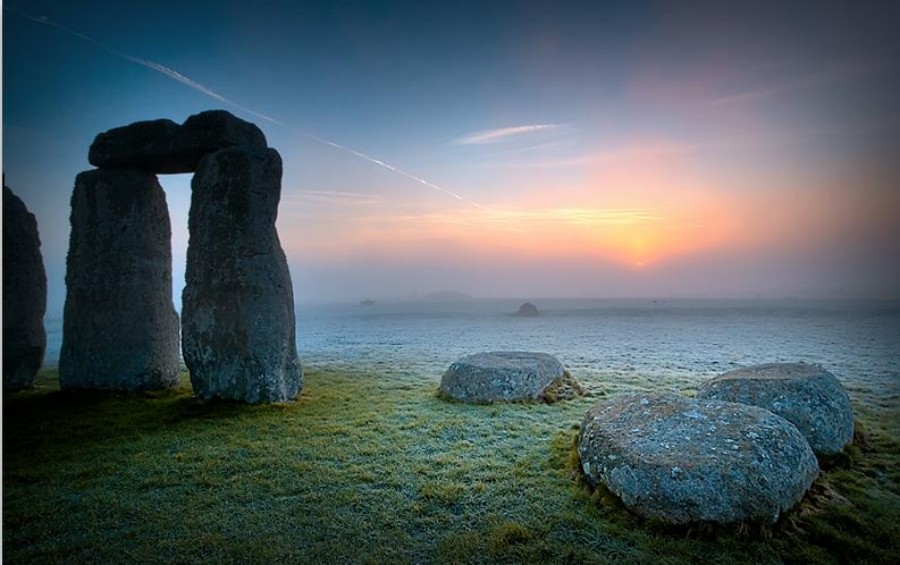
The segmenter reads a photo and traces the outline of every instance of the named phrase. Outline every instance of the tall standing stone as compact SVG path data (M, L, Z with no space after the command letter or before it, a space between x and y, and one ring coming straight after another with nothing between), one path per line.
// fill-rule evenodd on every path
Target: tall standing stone
M192 182L192 199L189 217L189 241L182 315L182 350L195 393L202 398L222 398L254 403L287 401L296 397L302 386L302 371L296 352L293 292L287 263L275 227L281 187L282 161L275 149L258 150L247 147L234 147L211 153L201 160Z
M40 250L40 241L35 217L28 210L22 200L3 184L3 275L3 387L9 391L32 387L43 360L46 348L46 335L43 323L47 298L47 281Z
M133 391L171 387L177 382L179 370L178 339L178 318L172 303L171 230L165 195L154 174L136 171L100 169L78 174L71 202L71 230L66 278L67 290L63 324L63 340L59 364L60 385L65 389L80 389Z

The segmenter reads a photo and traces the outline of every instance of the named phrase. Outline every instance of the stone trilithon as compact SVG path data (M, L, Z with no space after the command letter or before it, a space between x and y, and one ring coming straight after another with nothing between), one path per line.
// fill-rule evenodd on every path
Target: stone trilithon
M202 398L222 398L254 403L287 401L296 397L302 386L302 370L296 354L293 293L289 270L275 227L281 186L282 161L257 127L220 110L198 113L179 125L167 120L140 122L99 134L90 148L89 161L100 169L80 174L77 180L72 209L72 232L67 270L67 294L60 376L63 387L109 390L135 390L170 387L177 381L178 321L171 304L171 261L169 220L164 195L155 174L193 171L187 269L182 312L182 351L196 395Z

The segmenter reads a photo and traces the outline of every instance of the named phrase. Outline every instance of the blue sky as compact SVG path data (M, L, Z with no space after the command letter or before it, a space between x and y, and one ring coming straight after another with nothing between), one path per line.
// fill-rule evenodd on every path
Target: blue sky
M7 183L37 215L50 282L50 315L62 309L70 195L76 173L89 168L86 151L96 133L139 120L167 117L179 122L201 110L222 107L259 125L286 162L278 227L293 273L297 301L399 297L447 288L485 296L895 296L900 286L900 185L896 156L900 119L898 10L889 3L591 2L152 2L33 2L3 3L3 166ZM190 176L161 176L172 214L176 303L182 284Z

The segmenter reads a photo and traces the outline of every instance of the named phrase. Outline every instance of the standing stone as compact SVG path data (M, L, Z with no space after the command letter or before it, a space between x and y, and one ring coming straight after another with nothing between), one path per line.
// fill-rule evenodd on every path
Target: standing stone
M67 290L63 324L63 339L59 365L60 384L63 389L81 389L135 391L170 387L176 384L179 372L178 321L171 299L172 288L171 227L164 193L153 173L122 170L93 170L78 174L71 202L71 230L66 278Z
M23 202L3 183L3 309L3 387L9 391L32 387L43 360L46 348L46 335L43 323L47 298L47 284L45 271L40 251L40 241L35 217L28 210Z
M195 393L202 398L223 398L253 403L289 401L295 398L302 387L302 371L296 352L293 292L288 267L275 227L281 186L282 164L279 154L273 148L259 151L246 147L219 150L203 158L192 181L192 198L189 220L190 233L182 314L183 335L182 348Z

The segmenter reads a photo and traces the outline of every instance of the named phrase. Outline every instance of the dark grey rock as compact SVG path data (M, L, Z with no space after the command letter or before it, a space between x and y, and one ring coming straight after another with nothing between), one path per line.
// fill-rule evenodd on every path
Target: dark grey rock
M191 116L180 126L174 122L166 119L138 122L101 133L96 137L89 150L89 163L101 168L139 170L156 173L182 173L195 171L201 159L207 154L229 147L242 147L249 151L265 152L267 145L265 136L256 125L238 118L225 110L210 110Z
M262 131L254 124L241 119L224 110L209 110L191 116L183 123L174 143L173 152L186 161L196 164L191 170L196 170L200 160L208 154L227 148L238 147L247 152L265 153L268 148L266 139Z
M152 173L119 170L94 170L78 174L71 202L71 229L66 278L67 289L63 325L63 338L59 364L60 385L65 389L134 391L165 388L176 384L179 372L179 322L172 303L171 230L164 192Z
M584 417L578 439L578 449L585 477L591 485L604 485L632 511L647 518L674 524L702 521L725 523L744 521L776 521L779 515L799 502L818 474L817 460L804 437L790 422L762 408L716 400L695 400L671 394L626 395L597 403Z
M487 352L467 356L453 363L441 378L440 392L455 400L470 403L487 403L526 400L540 400L545 390L553 383L563 378L565 371L561 363L554 356L544 353L522 352Z
M263 154L230 147L202 158L192 183L193 192L189 220L190 237L182 315L183 333L182 348L195 393L202 398L222 398L254 403L287 401L295 398L302 387L302 370L296 353L293 293L288 267L275 227L281 185L282 163L277 151L270 149Z
M537 307L533 304L529 302L526 302L519 306L517 313L518 316L527 317L539 316L539 311Z
M118 169L139 170L155 173L180 173L193 171L196 166L196 160L185 159L173 153L173 145L180 128L179 124L167 119L143 121L112 129L97 135L90 147L88 159L93 166L108 169Z
M47 299L47 280L40 250L40 240L36 220L19 197L3 184L3 258L2 262L3 296L3 389L18 390L32 387L43 360L46 348L46 335L43 321Z
M815 453L825 455L839 453L853 438L854 416L848 395L838 379L831 373L820 366L797 363L774 363L739 369L722 374L703 384L697 394L698 398L718 399L762 407L792 422L806 437Z

